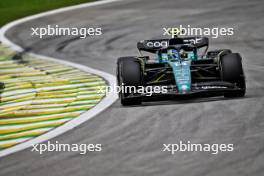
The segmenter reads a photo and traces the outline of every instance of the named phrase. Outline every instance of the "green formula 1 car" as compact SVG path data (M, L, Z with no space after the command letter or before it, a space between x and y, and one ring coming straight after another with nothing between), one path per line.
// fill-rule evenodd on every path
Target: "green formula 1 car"
M186 37L182 38L176 37L178 38L153 40L141 40L137 45L140 55L141 56L131 56L119 58L117 62L117 79L120 87L128 87L131 89L122 89L119 94L122 105L132 105L141 104L141 102L155 97L157 99L165 97L170 98L180 96L194 95L195 94L213 96L238 97L242 97L245 95L246 89L245 77L242 65L242 59L240 53L234 53L229 49L223 49L208 51L209 41L207 37ZM142 54L144 52L149 52L148 56Z

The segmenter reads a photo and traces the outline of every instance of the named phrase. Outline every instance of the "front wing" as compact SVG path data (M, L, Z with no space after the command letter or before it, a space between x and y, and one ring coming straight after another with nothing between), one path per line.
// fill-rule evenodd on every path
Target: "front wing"
M195 95L200 96L217 96L222 95L226 92L237 91L242 89L235 85L237 84L226 82L221 81L217 81L213 82L209 82L197 83L192 84L191 89L190 91L184 92L179 92L177 86L173 85L168 85L167 88L168 91L165 93L152 93L150 97L149 93L131 93L131 94L127 96L127 98L140 97L142 97L146 99L157 98L169 98L169 99L173 98L189 96Z

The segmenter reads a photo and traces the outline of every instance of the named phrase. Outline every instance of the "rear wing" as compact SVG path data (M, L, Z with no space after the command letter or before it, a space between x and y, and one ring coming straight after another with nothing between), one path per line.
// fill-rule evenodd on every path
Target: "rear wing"
M154 53L160 49L162 48L166 48L170 46L176 45L191 44L195 47L200 48L204 47L208 47L209 43L209 39L206 37L187 37L183 38L177 38L167 39L149 40L144 40L140 41L137 43L137 47L139 51L144 51Z

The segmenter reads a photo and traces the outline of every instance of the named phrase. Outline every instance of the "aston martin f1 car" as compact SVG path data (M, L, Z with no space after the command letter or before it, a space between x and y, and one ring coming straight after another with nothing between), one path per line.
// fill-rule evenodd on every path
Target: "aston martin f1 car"
M193 95L196 94L208 96L222 96L230 98L237 97L244 97L246 90L246 86L245 77L242 65L242 59L240 53L234 53L229 49L221 49L208 51L209 43L209 39L206 37L200 37L179 37L170 39L144 40L138 42L137 45L140 55L138 56L131 56L118 58L117 65L117 80L120 87L132 87L135 89L129 89L131 91L123 91L128 89L122 89L119 94L122 105L137 105L150 98L172 97ZM149 94L149 90L151 90L151 94ZM149 53L147 55L142 53Z

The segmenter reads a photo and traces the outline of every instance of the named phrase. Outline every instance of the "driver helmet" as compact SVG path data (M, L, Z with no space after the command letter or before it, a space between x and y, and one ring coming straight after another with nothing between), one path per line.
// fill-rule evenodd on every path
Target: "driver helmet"
M171 60L178 60L179 58L179 54L177 50L175 49L169 49L167 53L168 55L168 59Z
M182 49L181 49L179 53L180 53L181 58L188 58L188 53Z

